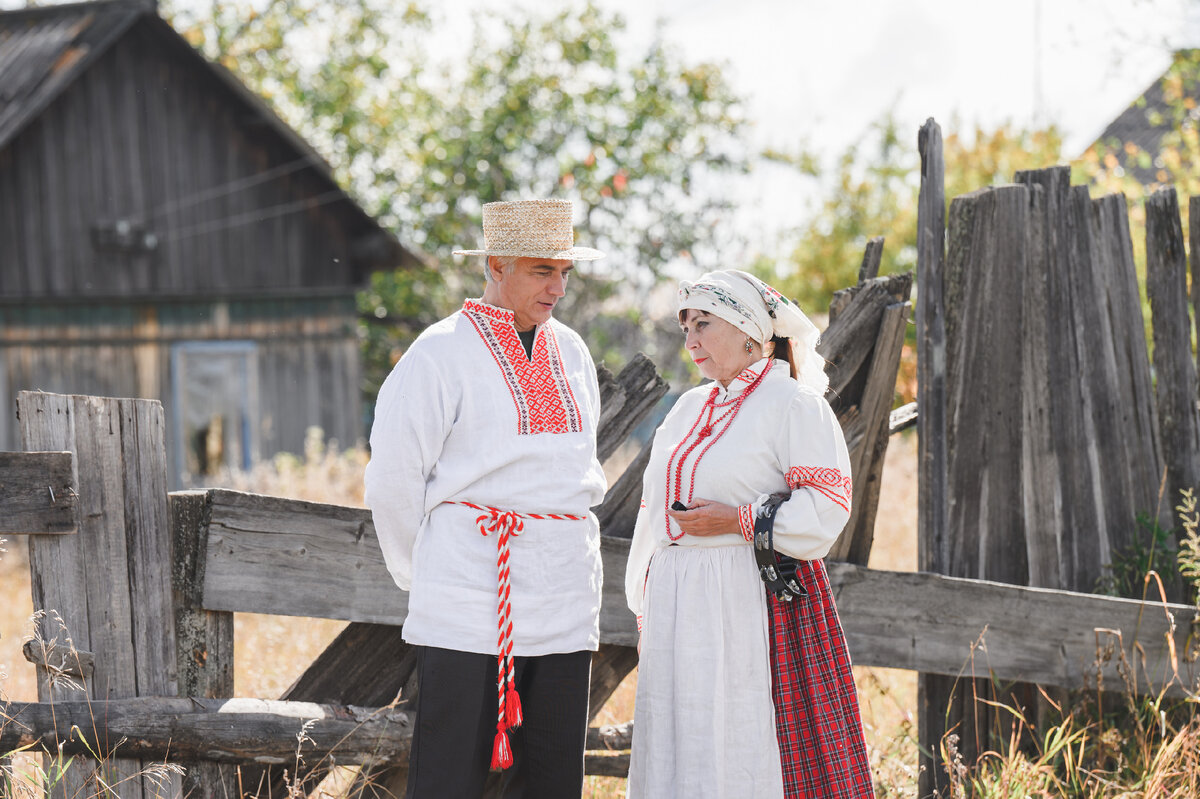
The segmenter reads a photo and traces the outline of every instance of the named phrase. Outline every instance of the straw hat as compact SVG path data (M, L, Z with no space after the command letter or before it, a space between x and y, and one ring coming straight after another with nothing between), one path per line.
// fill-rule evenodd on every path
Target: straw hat
M572 225L572 205L569 200L555 199L539 199L504 202L491 202L483 206L484 248L475 250L455 250L455 255L489 255L584 261L594 260L604 257L604 253L591 248L574 246L574 237Z

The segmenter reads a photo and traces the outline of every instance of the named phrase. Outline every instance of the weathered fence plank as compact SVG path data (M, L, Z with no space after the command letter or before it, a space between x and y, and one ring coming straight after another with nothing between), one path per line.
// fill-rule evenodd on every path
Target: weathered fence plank
M1022 397L1024 367L1021 347L1030 218L1029 190L1022 185L982 189L953 199L949 210L944 285L946 345L946 432L948 505L945 520L953 536L948 536L947 559L937 572L958 577L995 580L1021 585L1029 579L1023 508L1016 495L1021 484L1023 426ZM987 733L995 724L996 711L989 706L975 706L975 694L996 698L983 679L968 690L950 691L928 699L936 711L922 732L934 745L947 731L957 729L963 761L971 763L990 746Z
M603 502L595 511L603 534L616 537L631 538L633 534L643 489L644 473L649 461L653 443L653 436L645 444L616 482L610 487Z
M1200 248L1200 215L1200 195L1189 198L1189 252L1192 254L1190 260L1191 288L1190 298L1195 326L1196 340L1200 346ZM1200 374L1200 352L1197 352L1197 369Z
M1094 688L1100 676L1107 691L1122 692L1126 689L1118 672L1118 654L1107 660L1100 657L1107 644L1119 642L1136 675L1138 691L1153 695L1166 686L1167 695L1179 697L1200 687L1200 663L1183 661L1187 636L1200 634L1200 618L1195 607L1141 601L921 573L870 570L848 564L829 563L828 570L854 664L909 669L945 675L1037 683L1072 689ZM972 644L982 635L987 646L970 662ZM1172 683L1177 667L1180 679Z
M1077 377L1080 365L1076 336L1081 334L1074 323L1074 302L1067 254L1067 212L1070 172L1067 166L1017 173L1014 181L1031 189L1029 268L1027 272L1025 305L1028 311L1025 351L1035 356L1026 360L1025 396L1022 401L1030 425L1022 446L1030 469L1024 477L1031 489L1023 503L1029 527L1027 545L1033 548L1027 561L1040 586L1066 588L1074 585L1073 526L1081 524L1094 531L1096 524L1095 500L1089 471L1072 466L1069 459L1087 450L1079 409L1083 403Z
M1145 201L1147 262L1146 285L1151 308L1155 347L1153 355L1157 384L1157 407L1166 473L1166 491L1162 502L1171 509L1179 502L1181 489L1200 489L1200 419L1197 414L1197 377L1191 342L1191 325L1188 312L1187 263L1176 191L1172 188L1163 188L1151 195Z
M828 363L826 370L829 380L829 389L826 395L835 410L841 410L842 397L853 380L860 375L875 346L881 320L886 309L897 301L893 295L896 280L900 275L874 279L855 287L853 298L837 317L836 324L831 324L822 335L817 351Z
M1097 261L1100 267L1097 277L1104 289L1103 299L1112 317L1113 344L1117 378L1116 382L1118 419L1116 425L1125 445L1124 462L1124 478L1128 481L1133 513L1154 513L1162 480L1162 453L1159 440L1159 427L1137 274L1125 196L1120 194L1110 194L1091 201ZM1159 508L1158 519L1165 526L1171 526L1171 507ZM1080 589L1084 586L1065 586Z
M0 516L0 533L19 534L70 534L78 531L76 479L74 475L73 458L70 452L0 452L0 506L5 510Z
M945 393L946 347L944 280L945 252L945 212L943 141L940 127L931 117L919 131L918 141L921 163L917 241L918 265L917 284L919 288L915 315L918 356L918 453L919 463L918 514L918 569L939 572L948 557L945 516L947 506L946 485L946 397Z
M384 565L368 510L215 489L209 495L207 546L202 607L207 610L316 617L401 626L407 614L407 594L396 587ZM614 538L602 536L601 549L605 564L601 625L602 641L624 645L636 645L636 624L624 601L624 549L614 547Z
M858 404L855 421L846 432L847 443L852 454L852 473L854 477L854 501L851 517L828 556L832 560L867 565L874 537L874 525L879 502L884 458L890 434L889 425L897 372L911 308L910 304L906 302L889 305L884 312L861 399Z
M234 615L230 612L203 610L201 600L207 555L208 515L208 493L201 491L186 491L169 495L170 523L173 541L172 593L174 604L179 695L207 699L221 699L234 696ZM210 797L239 796L237 774L229 764L201 760L181 762L186 771L182 779L183 796Z
M78 479L79 535L30 538L29 549L35 609L61 615L61 628L52 614L40 619L39 639L51 645L70 638L75 647L95 654L94 671L83 693L42 669L39 675L39 698L45 701L98 700L146 695L173 696L177 691L174 625L169 569L171 546L168 527L163 413L159 402L20 392L17 403L25 450L73 451ZM108 782L132 778L142 768L138 761L119 757L106 764ZM83 789L90 775L83 762L61 787L66 796ZM122 793L129 799L143 796L142 780L130 779Z
M951 203L945 279L948 490L954 500L948 509L947 524L958 533L949 541L949 560L938 572L954 576L997 580L1024 585L1028 574L1022 506L1012 501L1011 487L1021 485L1021 383L1023 371L1021 346L1024 277L1027 260L1025 233L1029 223L1029 192L1025 186L1008 186L981 190L957 198Z
M603 464L628 435L653 408L668 390L668 384L658 373L654 363L642 353L638 353L622 370L614 382L615 390L601 393L601 413L597 433L597 457Z
M1048 222L1045 211L1046 191L1042 185L1033 182L1030 186L1029 242L1023 308L1024 330L1021 338L1022 376L1022 436L1021 489L1028 554L1028 585L1055 588L1062 587L1061 563L1062 533L1062 491L1057 452L1054 448L1054 422L1048 402L1051 394L1050 341L1051 315L1057 311L1049 307L1047 287L1050 254L1046 230Z
M868 241L858 275L858 283L862 283L877 276L880 268L884 242L884 236L875 236Z
M0 746L6 749L32 744L54 751L60 741L67 753L86 754L89 748L103 756L119 754L159 760L165 758L232 763L294 764L298 749L303 758L323 758L331 751L339 764L377 763L407 757L411 735L411 713L388 709L242 698L226 699L203 699L187 697L140 697L103 701L54 703L2 703L0 713L9 720L0 731ZM298 744L297 733L310 721L305 733L309 740Z
M1186 638L1200 631L1195 608L946 577L938 575L870 570L850 564L830 563L828 568L853 660L857 665L897 667L949 675L952 682L971 678L1030 681L1072 689L1133 690L1176 697L1200 687L1195 663L1172 661L1172 654L1185 652ZM293 764L297 747L296 734L305 720L316 719L302 750L307 770L316 767L330 750L341 764L404 764L412 731L406 710L244 699L134 698L104 702L16 703L0 708L12 720L0 726L0 747L15 747L39 739L69 741L66 752L79 751L80 741L69 732L73 724L97 738L101 752L123 737L122 752L153 759L166 755L231 763ZM589 748L628 746L627 724L619 731L590 731ZM623 774L628 762L588 757L587 772ZM1133 685L1125 683L1122 672L1132 676ZM629 543L615 538L619 549Z
M407 595L396 587L383 562L369 510L308 502L299 505L293 500L214 489L209 500L206 565L204 571L203 607L208 610L241 611L253 609L258 613L343 619L351 621L401 624L407 612Z
M271 764L296 770L298 754L306 768L320 774L335 764L369 767L407 761L411 745L413 716L409 710L259 699L207 699L142 697L94 702L42 703L0 702L0 717L7 721L0 729L0 748L39 747L54 754L61 743L66 754L134 755L149 760L176 762L181 758L226 765ZM612 751L628 750L632 735L632 722L588 730L586 747L591 750ZM629 756L589 755L584 763L587 774L626 776ZM305 740L297 740L303 727Z
M957 676L978 633L989 624L988 651L991 669L997 677L1073 687L1084 686L1089 655L1094 655L1093 628L1122 628L1128 644L1141 616L1139 639L1151 663L1160 663L1166 656L1158 619L1163 619L1163 606L1101 596L1008 585L920 573L903 575L829 563L831 578L838 587L838 606L856 664L912 669ZM627 647L637 643L636 625L624 602L622 583L629 540L603 536L602 549L606 578L600 637L604 643ZM293 572L293 579L272 585L285 602L338 565L325 562L337 554L334 547L313 543L313 555L305 560L305 572ZM279 499L278 513L269 521L272 528L306 524L319 529L321 516L313 517L313 503ZM389 683L384 691L360 695L380 704L394 699L397 686ZM1186 635L1191 609L1171 606L1180 624L1178 635ZM365 678L347 680L357 692L374 689ZM337 619L350 615L333 600L327 606ZM362 651L360 646L334 643L339 650ZM336 691L336 684L326 681L324 691ZM325 535L333 541L341 534L332 530ZM254 604L232 610L257 611ZM355 509L318 506L344 512ZM381 563L382 555L371 555Z
M943 144L941 128L932 117L919 129L918 142L921 166L917 229L917 298L915 314L917 347L918 461L918 568L925 571L940 572L948 558L946 522L947 503L946 414L946 347L944 275L945 263L945 201ZM952 687L937 675L923 674L918 677L917 712L920 757L919 762L918 795L927 797L937 784L939 739L933 735L944 719L945 703L938 698L948 695Z
M1078 570L1074 582L1066 586L1075 590L1093 590L1118 552L1126 552L1136 537L1136 514L1153 508L1136 508L1129 475L1131 468L1121 407L1122 383L1131 376L1118 374L1115 341L1131 325L1129 320L1114 319L1107 294L1106 276L1100 265L1102 259L1094 214L1087 186L1071 186L1068 209L1074 244L1070 249L1075 316L1082 369L1075 378L1084 390L1082 410L1086 448L1078 455L1075 468L1084 467L1092 480L1091 487L1097 500L1098 525L1095 530L1072 530Z

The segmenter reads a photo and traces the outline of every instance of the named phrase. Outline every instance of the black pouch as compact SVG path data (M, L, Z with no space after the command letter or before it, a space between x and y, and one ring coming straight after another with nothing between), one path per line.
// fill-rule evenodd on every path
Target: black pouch
M795 559L777 552L773 549L773 530L774 522L779 506L790 497L790 492L781 492L770 495L759 510L755 519L753 544L755 557L761 577L768 591L774 594L777 600L789 603L798 597L803 597L807 593L796 576L797 563Z

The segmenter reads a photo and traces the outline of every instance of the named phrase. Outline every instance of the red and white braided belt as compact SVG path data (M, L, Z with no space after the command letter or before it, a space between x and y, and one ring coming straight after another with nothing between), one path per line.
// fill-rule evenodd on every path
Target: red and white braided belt
M506 731L522 724L521 706L516 688L513 655L509 543L511 538L522 533L524 519L541 520L564 520L577 521L586 520L587 516L567 514L548 514L520 513L459 501L448 501L447 504L462 505L482 512L476 519L477 528L482 535L496 533L498 582L498 720L491 764L492 769L506 769L514 762Z

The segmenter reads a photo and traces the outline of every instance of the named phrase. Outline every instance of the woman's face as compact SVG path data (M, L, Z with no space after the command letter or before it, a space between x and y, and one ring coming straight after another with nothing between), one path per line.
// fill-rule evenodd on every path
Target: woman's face
M744 369L754 361L753 355L745 350L746 335L733 325L716 316L694 309L687 309L680 324L685 337L686 349L703 376L726 385Z

